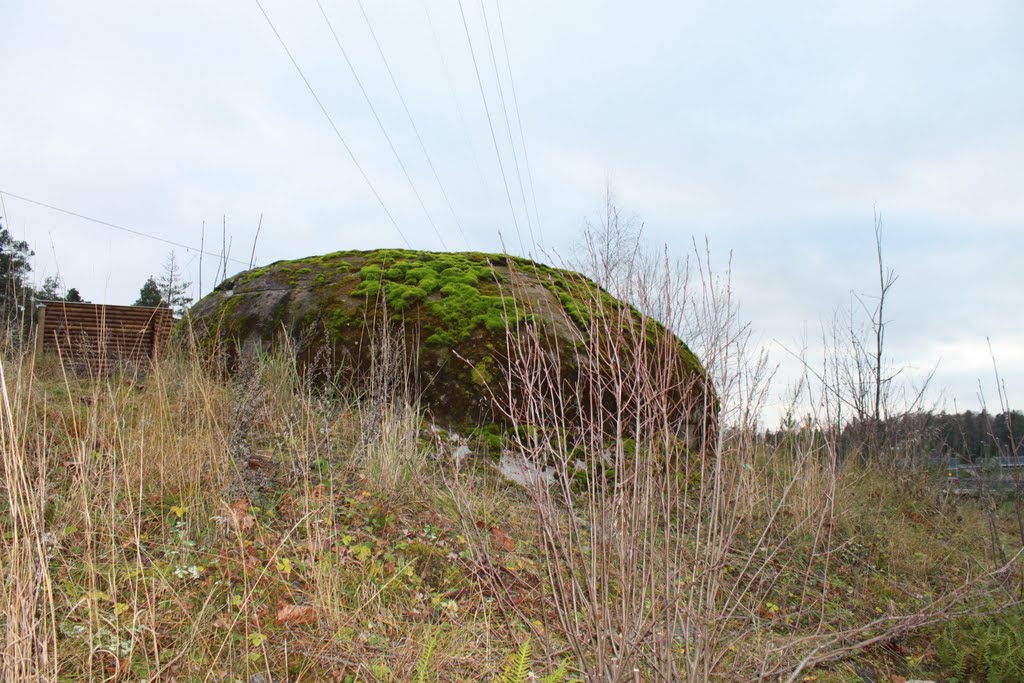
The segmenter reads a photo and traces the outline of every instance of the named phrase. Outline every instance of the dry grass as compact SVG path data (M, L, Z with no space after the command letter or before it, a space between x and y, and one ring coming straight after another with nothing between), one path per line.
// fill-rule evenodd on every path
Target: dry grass
M2 366L0 548L4 680L118 681L129 680L252 681L258 672L279 681L318 681L495 680L528 638L538 675L569 662L571 675L606 681L632 680L634 666L643 680L772 680L887 643L902 643L927 664L928 645L907 637L938 618L1001 607L1020 574L990 575L1000 562L990 540L988 509L972 502L941 502L925 474L901 482L866 465L838 464L827 440L810 428L768 445L738 417L694 454L657 429L626 434L590 433L589 453L610 448L619 480L593 466L584 484L566 478L551 488L524 489L501 479L486 457L454 458L458 446L420 421L408 383L379 376L350 391L312 386L286 354L254 356L235 378L222 377L197 355L184 351L142 373L100 378L65 376L57 359L8 352ZM721 374L714 378L732 415L742 415L756 399L756 383ZM567 461L569 443L549 440L530 457ZM734 372L736 347L711 354L713 372ZM656 416L661 406L656 384L647 384L640 413ZM1010 525L998 533L1003 552L1014 555L1016 538ZM701 334L726 345L710 317ZM383 349L381 369L404 354ZM636 382L636 368L625 362L622 376Z
M305 383L286 356L262 356L235 379L221 378L197 357L186 354L157 363L147 374L99 378L66 377L55 360L12 355L3 364L7 401L3 421L3 569L4 680L247 680L258 671L293 680L409 680L427 642L438 641L431 666L463 679L498 672L505 656L516 649L522 626L508 621L474 573L458 519L440 481L432 479L433 446L420 442L420 419L408 403L359 403L327 396Z
M587 679L615 683L639 677L661 681L796 680L805 672L954 617L1016 606L1017 593L1006 586L1006 576L1018 570L1019 549L995 557L948 546L945 561L970 567L966 573L929 566L936 545L923 550L935 533L924 514L909 518L897 506L862 527L838 497L860 478L884 476L880 470L843 473L833 431L811 419L771 446L759 439L756 421L768 374L764 357L751 350L749 331L737 318L728 279L713 274L708 253L696 252L688 265L674 269L653 261L626 261L597 279L616 284L616 293L634 303L642 321L638 326L631 311L610 307L596 295L583 316L590 323L571 349L543 354L545 329L534 321L523 321L508 342L507 414L516 426L516 451L537 469L552 467L554 482L527 486L542 536L541 550L560 629ZM696 343L707 368L707 378L689 374L689 387L679 383L689 373L672 339L648 335L645 316L662 321ZM678 396L691 397L685 414L707 416L712 404L710 381L723 407L715 420L697 418L698 439L680 438ZM899 492L907 500L934 495L925 484L911 497L904 481ZM878 549L879 534L886 534L887 547ZM596 256L591 271L605 263Z

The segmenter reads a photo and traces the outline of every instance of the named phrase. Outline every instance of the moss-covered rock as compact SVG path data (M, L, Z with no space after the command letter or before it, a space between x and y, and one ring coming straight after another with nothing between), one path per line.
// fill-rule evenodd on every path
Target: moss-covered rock
M292 261L281 261L233 276L192 308L191 319L199 335L248 346L269 346L287 333L302 363L328 358L332 370L358 375L369 370L374 332L384 320L402 332L415 360L415 381L423 404L441 425L463 428L507 422L493 395L502 393L508 365L508 332L527 322L541 328L542 351L566 365L564 376L571 376L579 360L576 351L586 342L596 315L614 315L618 322L640 328L640 315L579 274L508 255L473 253L442 253L387 249L372 251L344 251ZM686 345L650 319L637 339L670 340L682 377L677 384L690 394L709 391L701 364ZM700 395L692 395L679 406L715 405ZM678 421L693 424L705 416L679 414Z

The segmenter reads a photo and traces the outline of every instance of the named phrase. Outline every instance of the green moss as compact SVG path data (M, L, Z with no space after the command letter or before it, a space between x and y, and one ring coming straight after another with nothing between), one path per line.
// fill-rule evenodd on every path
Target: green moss
M445 591L464 585L465 578L457 564L447 560L447 551L443 548L418 541L414 541L407 546L403 553L415 569L416 573L425 586L434 591Z
M288 307L288 302L287 298L282 298L277 304L274 309L273 325L273 329L280 330L284 322Z
M236 275L224 281L217 286L214 290L223 290L232 289L237 286L243 285L253 280L261 277L270 272L276 264L272 264L267 266L252 269Z
M475 428L469 431L468 436L474 445L492 455L498 456L508 440L508 429L498 424L490 423Z
M677 344L683 362L697 374L706 374L693 352L655 320L644 319L635 308L618 300L585 276L537 263L528 259L498 254L425 252L400 249L385 249L373 251L340 251L298 260L275 263L237 275L218 288L235 290L235 296L245 297L250 282L253 292L290 286L304 286L312 297L286 298L304 319L289 321L292 329L324 325L336 344L356 343L366 321L382 315L417 326L417 337L426 347L455 348L476 366L459 372L457 385L446 389L445 404L460 403L464 392L469 402L498 374L485 360L493 352L480 343L492 343L511 326L532 320L559 325L563 324L546 309L548 297L537 298L536 287L543 287L565 314L565 320L584 334L568 336L557 329L553 338L568 349L574 344L585 345L596 320L613 332L618 325L622 332L653 345L663 342L667 334ZM250 320L237 300L224 302L224 330L237 337L254 325L265 335L277 334L288 315L283 306L270 312L271 320ZM526 286L527 297L516 303L508 271ZM541 309L532 309L533 302L541 303Z
M584 276L548 266L523 258L499 254L426 252L401 249L384 249L373 251L339 251L292 261L278 262L240 274L222 284L220 288L241 287L257 278L270 277L295 287L304 276L313 275L313 283L323 289L324 305L348 296L375 300L382 297L392 315L398 319L413 313L422 326L427 344L453 347L468 339L478 328L497 333L528 318L528 312L509 296L503 296L500 287L507 280L491 266L507 266L535 276L556 297L569 319L582 330L588 330L595 316L603 317L611 313L625 314L624 305ZM651 344L666 331L661 325L649 319L643 334ZM695 370L703 372L700 362L685 344L680 343L680 351ZM641 317L630 305L632 316L621 315L625 326L631 318L638 323ZM332 325L328 327L339 328L344 324Z
M242 319L238 314L238 310L242 297L236 295L228 296L222 293L221 303L217 315L217 321L215 324L220 328L220 335L226 338L236 338L242 333Z
M499 331L507 328L509 324L514 324L519 312L515 301L510 297L483 294L476 288L462 283L449 283L441 288L442 299L428 303L429 310L441 323L440 329L425 340L429 344L456 345L469 337L476 328L483 327L490 331Z
M427 292L415 285L407 285L396 283L388 283L386 290L386 298L387 304L390 310L398 312L402 312L426 298Z
M488 263L488 255L478 254L417 252L401 250L383 250L366 254L367 262L359 271L359 282L351 292L352 296L376 298L382 294L390 312L402 314L420 306L421 319L427 333L426 344L454 346L468 339L476 329L482 328L496 332L506 329L510 318L514 322L521 314L512 299L496 293L499 277Z
M495 381L495 373L497 369L494 361L491 356L485 356L482 360L474 365L471 374L473 382L480 386L485 386L492 385Z
M223 302L220 306L220 313L222 317L227 318L235 317L233 316L241 300L241 297L235 296L225 296Z
M558 291L557 295L564 309L573 321L582 328L588 328L591 319L588 310L583 307L580 302L564 292Z
M343 331L358 322L356 318L342 310L336 307L325 321L328 330L332 336L336 337Z

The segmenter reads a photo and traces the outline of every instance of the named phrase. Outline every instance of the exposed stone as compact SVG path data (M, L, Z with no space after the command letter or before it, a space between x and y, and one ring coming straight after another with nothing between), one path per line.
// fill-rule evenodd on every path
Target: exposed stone
M325 366L354 380L366 376L373 361L382 362L379 351L384 323L397 330L415 370L412 378L424 407L441 426L466 428L507 422L494 394L501 394L508 361L507 331L524 322L535 323L543 329L541 351L569 366L579 361L574 351L586 340L592 315L613 314L639 329L640 315L579 274L504 255L473 253L439 253L389 249L372 251L345 251L293 261L282 261L233 276L192 308L191 321L201 339L223 341L227 362L237 362L238 349L271 346L286 333L304 368ZM713 417L717 404L706 381L701 363L685 344L650 319L638 338L671 340L681 375L680 411L690 413L698 406ZM709 415L679 414L678 423L693 426ZM382 359L399 376L402 354ZM575 370L566 366L566 377Z

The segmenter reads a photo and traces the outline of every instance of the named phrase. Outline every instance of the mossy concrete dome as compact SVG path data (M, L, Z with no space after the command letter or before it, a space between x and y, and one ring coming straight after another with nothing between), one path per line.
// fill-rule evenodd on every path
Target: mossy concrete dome
M441 426L462 428L508 422L495 400L508 363L508 334L518 323L535 322L544 327L545 350L571 363L595 307L625 311L631 319L640 320L639 314L578 273L507 255L461 252L455 253L384 249L371 251L343 251L291 261L282 261L232 276L194 306L189 317L201 338L225 340L227 349L274 345L286 332L303 365L328 359L331 370L358 376L370 367L373 334L384 320L401 331L414 359L414 379L423 407ZM678 350L679 367L694 380L687 385L696 393L712 391L699 360L684 343L655 322L648 319L647 337L666 335ZM698 395L684 405L716 405L716 399ZM678 415L680 421L695 424L708 416Z

